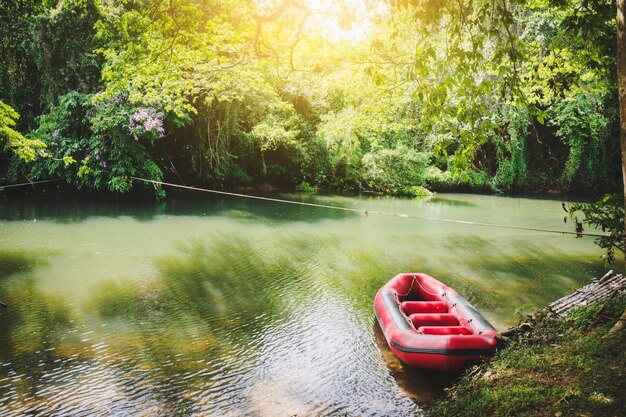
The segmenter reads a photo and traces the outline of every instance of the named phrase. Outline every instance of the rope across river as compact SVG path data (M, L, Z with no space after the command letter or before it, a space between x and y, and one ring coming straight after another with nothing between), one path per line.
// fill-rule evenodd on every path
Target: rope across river
M60 181L62 179L51 179L47 180L44 180L31 182L27 182L15 184L11 184L0 186L0 191L1 191L7 188L18 187L30 185L33 185L47 183Z
M252 195L222 191L170 183L131 176L134 180L152 184L202 192L252 199L304 206L329 209L351 212L360 213L366 216L370 214L410 219L467 225L508 229L568 235L600 237L606 237L606 234L565 231L541 228L490 223L438 218L391 212L367 209L343 207L331 205L304 202Z

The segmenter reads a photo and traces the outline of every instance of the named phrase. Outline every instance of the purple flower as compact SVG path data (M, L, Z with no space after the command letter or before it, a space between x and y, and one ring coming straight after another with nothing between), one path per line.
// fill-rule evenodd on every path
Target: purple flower
M152 137L162 138L165 134L165 130L163 126L163 122L164 112L158 111L151 107L146 108L139 108L130 118L128 127L130 132L137 141L142 134L148 134Z
M144 123L144 129L147 131L152 131L157 125L157 121L154 119L148 118Z
M106 162L103 162L100 164L102 168L107 168L107 166Z
M57 139L59 135L59 131L58 130L54 130L52 133L52 137L56 139L56 137Z

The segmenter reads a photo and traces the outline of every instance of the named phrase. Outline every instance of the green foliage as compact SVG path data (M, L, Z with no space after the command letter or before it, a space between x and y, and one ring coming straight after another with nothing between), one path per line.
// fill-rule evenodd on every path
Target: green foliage
M197 104L204 102L209 106L216 101L224 102L244 100L252 94L262 99L272 96L271 87L265 82L254 60L246 65L235 65L252 27L237 21L237 17L249 10L250 5L245 1L224 2L213 1L203 7L181 0L168 1L156 0L144 0L137 3L123 3L103 8L103 17L97 24L97 37L105 44L99 51L106 61L101 75L106 83L105 97L115 96L117 91L128 91L130 103L159 101L164 104L164 111L173 111L180 117L187 113L197 113Z
M42 152L46 145L40 140L27 138L20 133L14 130L19 114L8 105L0 101L0 145L4 144L4 149L12 152L24 162L30 162L34 160L38 152Z
M516 307L514 310L514 314L518 316L520 320L520 323L523 318L524 318L524 313L526 310L535 308L536 306L531 303L525 303L520 306Z
M0 1L0 55L2 59L0 66L0 100L11 104L22 117L21 123L17 130L27 131L31 127L35 117L40 113L38 98L40 85L38 69L32 53L31 43L30 19L34 16L55 5L55 1L26 0L14 1Z
M468 171L467 175L468 183L469 187L473 190L477 190L484 191L489 187L489 182L490 178L487 172L481 170L473 171Z
M457 191L470 191L477 192L494 191L491 187L490 178L487 172L480 170L476 171L472 170L464 172L452 170L442 171L437 167L431 166L426 170L425 177L425 182L428 188L433 190L442 192Z
M609 128L610 120L603 108L603 103L600 98L586 93L581 93L571 98L557 102L551 109L551 120L550 124L559 127L554 134L569 146L569 153L563 174L565 182L570 184L576 181L588 187L592 187L602 180L602 175L606 172L604 168L607 161L607 143L610 139L610 132Z
M94 26L101 17L97 4L97 0L61 0L56 7L45 10L45 12L30 19L30 28L32 35L32 46L33 56L37 65L41 86L39 97L42 109L48 110L57 103L58 97L69 91L75 91L85 94L92 92L97 88L100 78L101 58L93 52L97 45L94 38L95 34Z
M296 185L296 191L300 191L308 193L313 193L317 191L317 187L314 186L303 180L300 184Z
M33 178L62 177L68 183L80 188L89 188L119 192L125 192L131 189L132 183L129 176L138 176L148 179L159 180L163 178L162 171L147 151L164 133L164 113L155 107L129 104L125 96L121 94L107 100L101 100L96 96L83 94L76 92L70 92L58 98L59 104L39 119L40 127L35 133L46 143L48 157L36 160L28 167L23 168Z
M367 189L394 195L412 195L420 189L414 189L411 187L424 185L424 177L425 171L428 165L429 155L400 145L393 149L382 149L369 152L363 156L362 162L364 173L364 178Z
M274 114L270 114L262 121L253 127L251 134L261 144L261 150L274 150L280 147L290 147L297 146L297 139L300 133L299 127L300 121L297 115L287 111L285 115Z
M305 181L303 181L295 187L296 192L297 191L306 192L316 192L317 190L318 189L307 182Z
M497 168L496 173L493 179L493 189L500 191L513 191L522 189L525 183L527 174L526 155L526 142L528 135L528 129L531 122L528 112L522 108L504 105L498 108L498 111L494 112L492 119L498 130L488 135L496 150L497 160Z
M606 263L612 262L615 258L615 249L623 253L626 246L626 237L624 234L624 196L621 194L608 194L598 201L594 203L577 203L566 206L564 203L563 208L574 222L577 232L584 232L582 222L594 229L598 229L607 234L606 236L596 238L595 243L601 248L606 250L606 254L603 257ZM579 211L584 217L581 223L576 215Z
M76 165L68 165L65 161L75 161L83 158L87 145L89 133L88 123L85 119L85 113L89 105L89 98L78 93L69 93L59 98L59 104L48 113L39 119L40 127L35 133L46 144L48 157L39 159L29 166L19 168L29 173L30 177L34 179L63 177L72 184L76 182L75 174Z
M417 197L431 197L433 196L433 192L422 186L411 186L407 189L405 189L405 194L410 196Z
M337 188L350 189L358 189L360 185L361 171L361 166L363 154L363 150L362 141L356 129L358 125L358 115L356 111L353 107L348 107L338 114L331 113L325 116L318 131L318 135L327 143L331 159L331 164L333 168L332 179L331 185Z
M556 188L598 192L613 189L619 181L614 74L615 60L613 12L608 1L594 2L581 9L568 2L501 3L491 0L448 2L389 2L386 8L374 1L366 12L367 28L353 41L330 39L325 26L341 14L344 28L357 23L342 2L330 0L326 11L297 1L277 9L277 2L154 0L123 1L67 0L1 4L0 42L0 98L18 110L25 125L49 146L30 168L19 162L3 165L1 174L28 175L32 178L62 177L77 187L124 192L131 188L130 176L197 181L220 188L267 181L287 188L303 184L343 191L369 191L405 195L422 194L421 186L443 191L515 192ZM34 148L22 139L24 145L10 150Z
M616 297L609 302L598 302L582 308L578 308L568 313L566 320L578 329L585 330L589 330L594 325L600 324L607 332L613 324L612 320L608 320L605 318L618 317L621 315L626 304L626 296L622 294ZM602 315L598 314L602 309Z
M309 136L303 144L304 149L302 153L297 153L295 162L299 168L300 171L294 181L295 182L301 179L301 182L309 183L312 187L316 187L328 186L332 170L328 147L325 142L314 136Z

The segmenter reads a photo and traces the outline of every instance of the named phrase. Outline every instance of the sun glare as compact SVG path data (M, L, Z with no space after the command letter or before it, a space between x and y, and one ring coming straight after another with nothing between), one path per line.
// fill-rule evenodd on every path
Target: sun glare
M318 33L333 42L337 42L346 40L356 42L363 40L369 33L373 25L373 20L376 15L383 14L387 9L386 2L381 2L358 0L300 0L299 4L307 9L310 13L306 23L306 28L308 32ZM256 0L257 7L269 15L282 1L270 0Z
M311 13L309 20L307 23L307 29L313 31L319 31L324 37L333 42L337 42L345 40L356 42L364 39L368 34L373 24L372 19L375 14L384 12L382 1L377 9L369 9L364 0L314 0L305 2Z

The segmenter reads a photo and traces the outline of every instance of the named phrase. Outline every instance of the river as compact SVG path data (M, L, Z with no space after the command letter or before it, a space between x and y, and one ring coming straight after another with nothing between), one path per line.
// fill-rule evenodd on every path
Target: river
M519 321L516 310L540 307L603 274L601 253L591 238L384 216L237 198L197 195L172 195L165 202L88 200L56 197L0 200L0 300L8 305L0 310L0 416L126 416L194 415L199 416L291 416L296 415L415 416L451 381L449 377L406 369L392 356L374 322L372 302L378 288L399 272L426 272L459 291L500 330ZM427 200L375 197L291 195L278 197L336 206L401 213L415 216L484 222L572 231L558 200L442 193Z

